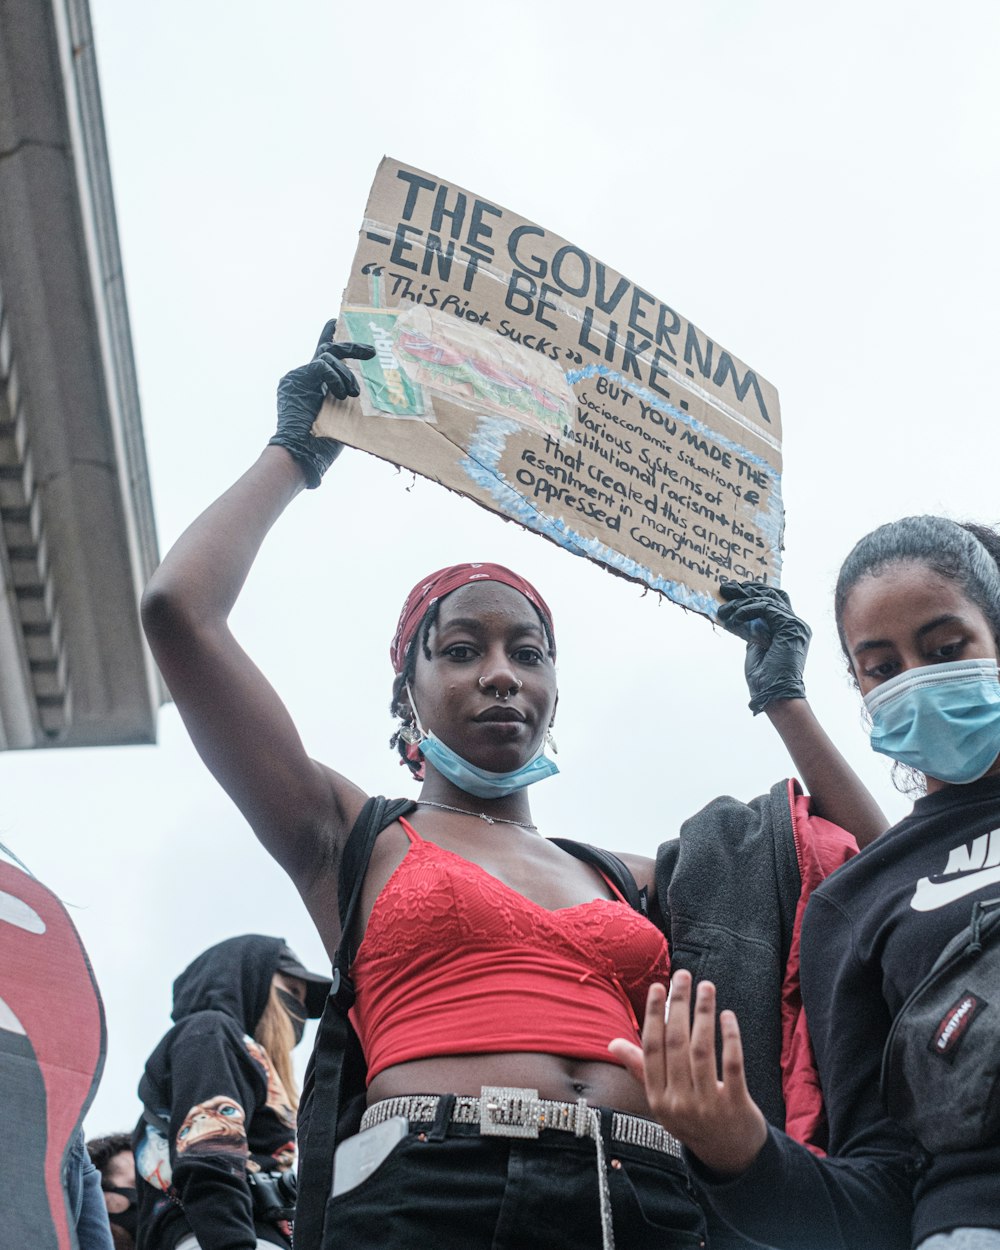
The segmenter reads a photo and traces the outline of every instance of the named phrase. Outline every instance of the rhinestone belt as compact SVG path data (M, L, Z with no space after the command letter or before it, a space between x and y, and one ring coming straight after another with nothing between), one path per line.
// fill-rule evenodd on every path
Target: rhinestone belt
M535 1091L504 1087L483 1087L481 1096L457 1096L450 1120L459 1124L479 1124L481 1134L522 1138L537 1138L541 1129L571 1132L578 1136L590 1136L589 1117L590 1108L584 1098L571 1103L539 1099ZM650 1149L677 1157L681 1156L681 1143L658 1124L638 1116L615 1112L612 1116L611 1141ZM413 1095L390 1098L374 1104L365 1111L361 1123L361 1129L368 1128L400 1114L415 1123L433 1123L441 1097L436 1095Z
M483 1086L479 1097L457 1095L450 1117L450 1123L479 1125L481 1135L526 1139L536 1139L542 1130L555 1130L593 1139L596 1148L603 1244L606 1250L615 1250L609 1191L599 1111L581 1098L574 1102L562 1102L538 1098L537 1090L506 1087ZM611 1141L647 1148L676 1157L681 1155L680 1143L658 1124L638 1116L612 1112ZM403 1116L412 1123L433 1123L441 1100L439 1095L410 1095L382 1100L367 1109L361 1121L362 1132L395 1116Z

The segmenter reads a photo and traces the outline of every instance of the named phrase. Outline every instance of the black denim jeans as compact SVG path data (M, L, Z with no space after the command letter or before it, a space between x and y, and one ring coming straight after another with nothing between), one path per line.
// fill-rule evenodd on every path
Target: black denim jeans
M372 1174L353 1189L328 1201L323 1250L595 1250L601 1250L602 1240L595 1142L562 1132L544 1131L535 1140L481 1136L476 1126L450 1125L445 1129L411 1124L411 1131ZM613 1143L608 1138L610 1113L602 1112L616 1250L692 1250L705 1245L705 1220L689 1189L685 1168L680 1160L646 1148Z

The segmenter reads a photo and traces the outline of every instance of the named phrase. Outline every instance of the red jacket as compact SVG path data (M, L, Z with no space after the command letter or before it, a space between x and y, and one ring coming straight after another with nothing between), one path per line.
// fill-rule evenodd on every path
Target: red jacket
M785 1132L820 1154L826 1135L822 1096L802 1001L799 975L801 926L806 904L813 889L859 850L854 837L838 826L810 813L808 796L803 795L797 783L791 779L787 783L795 846L801 881L801 885L781 996L782 1045L781 1050L782 1083L785 1105Z
M806 901L817 884L858 851L853 835L810 812L809 800L794 780L784 780L748 804L727 796L716 799L683 824L679 838L661 845L656 859L657 896L671 948L672 968L687 968L696 980L709 979L716 984L720 1008L734 1009L740 1022L749 1090L769 1121L811 1148L822 1151L825 1127L819 1085L804 1015L799 984L799 936Z

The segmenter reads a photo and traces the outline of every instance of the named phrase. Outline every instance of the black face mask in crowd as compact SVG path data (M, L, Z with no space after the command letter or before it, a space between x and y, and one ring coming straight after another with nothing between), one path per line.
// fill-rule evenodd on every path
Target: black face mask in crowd
M127 1199L129 1204L126 1210L121 1212L108 1212L109 1223L119 1226L135 1240L137 1236L137 1224L138 1214L136 1189L116 1186L105 1186L104 1192L117 1194Z
M277 994L291 1021L295 1037L295 1045L299 1044L303 1036L306 1020L306 1009L296 996L285 990L278 988Z

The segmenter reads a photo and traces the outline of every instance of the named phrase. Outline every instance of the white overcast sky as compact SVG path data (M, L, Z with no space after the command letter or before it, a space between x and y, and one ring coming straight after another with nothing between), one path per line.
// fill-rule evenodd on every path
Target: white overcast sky
M273 430L273 391L280 373L307 358L323 321L337 310L373 172L384 153L470 188L579 244L673 306L778 386L784 423L786 534L783 583L815 632L806 681L817 712L893 818L908 808L867 746L831 621L832 588L839 563L857 537L883 521L925 510L996 522L999 162L1000 7L987 0L839 3L662 0L381 3L91 0L161 550L253 459ZM741 645L695 617L409 474L348 451L320 489L301 498L273 532L233 619L239 636L287 701L310 751L374 792L413 793L390 750L388 643L403 595L423 573L457 559L497 559L535 580L553 608L560 648L559 776L532 794L541 830L650 854L691 813L720 792L750 798L790 771L769 726L746 710ZM316 967L324 954L297 896L195 756L173 707L162 709L157 747L11 754L0 758L0 834L71 906L103 991L110 1035L105 1079L86 1122L89 1134L132 1127L141 1064L168 1024L171 979L205 945L243 931L280 933Z

